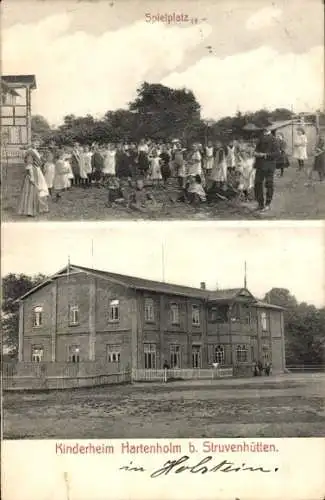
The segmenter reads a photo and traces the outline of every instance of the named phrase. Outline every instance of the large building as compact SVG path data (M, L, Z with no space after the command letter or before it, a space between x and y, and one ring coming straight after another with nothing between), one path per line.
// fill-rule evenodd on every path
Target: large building
M203 282L200 288L193 288L121 275L70 264L20 298L19 344L19 361L65 362L96 361L107 363L119 362L122 368L162 368L166 360L170 367L185 368L209 368L213 362L236 367L237 372L251 373L252 361L272 362L273 372L284 372L285 362L283 310L279 307L258 300L245 288L207 291Z
M32 90L36 89L36 81L34 75L6 75L1 77L1 120L2 136L5 140L5 144L9 151L18 149L29 145L31 141L31 94Z

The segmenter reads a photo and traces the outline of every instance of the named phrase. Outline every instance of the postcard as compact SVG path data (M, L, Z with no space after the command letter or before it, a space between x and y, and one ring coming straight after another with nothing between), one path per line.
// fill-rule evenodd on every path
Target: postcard
M245 226L195 223L184 224L131 222L126 224L5 224L3 228L3 326L7 358L3 364L4 412L3 447L3 498L24 500L50 498L88 499L195 498L300 499L321 498L324 490L324 279L324 223Z
M205 0L201 1L121 0L6 0L1 5L2 37L1 101L2 300L2 497L6 500L323 500L325 492L325 400L325 187L324 6L322 0Z

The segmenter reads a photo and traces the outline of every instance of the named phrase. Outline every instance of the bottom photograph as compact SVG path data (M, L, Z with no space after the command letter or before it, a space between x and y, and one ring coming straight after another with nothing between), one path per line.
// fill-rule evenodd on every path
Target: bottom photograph
M98 225L82 224L3 224L2 280L3 284L2 322L4 335L3 348L3 394L4 439L97 439L120 438L293 437L323 436L325 431L323 402L325 375L324 231L322 225L288 226L259 225L226 227L215 224L192 224L131 223Z

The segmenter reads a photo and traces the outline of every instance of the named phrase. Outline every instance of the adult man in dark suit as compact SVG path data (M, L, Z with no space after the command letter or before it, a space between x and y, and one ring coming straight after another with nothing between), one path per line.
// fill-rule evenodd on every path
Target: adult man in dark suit
M269 211L274 191L274 175L276 167L276 163L281 154L278 142L276 139L268 129L264 129L262 134L256 146L255 152L254 154L256 159L255 164L256 171L255 182L255 198L258 204L258 210L264 212ZM266 193L265 202L264 199L264 184L265 182Z

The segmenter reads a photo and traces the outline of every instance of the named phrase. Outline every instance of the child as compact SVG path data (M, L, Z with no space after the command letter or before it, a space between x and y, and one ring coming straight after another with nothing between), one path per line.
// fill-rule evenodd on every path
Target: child
M240 191L243 199L247 202L250 193L254 186L254 178L255 174L254 163L254 157L250 156L248 152L244 150L242 150L238 158L239 159L238 170L239 174L240 174L238 190Z
M189 184L187 188L185 193L185 197L189 203L190 203L196 206L200 205L201 202L205 202L206 200L206 194L202 186L201 176L199 175L195 175L197 176L190 176L189 180Z
M166 146L163 146L162 151L160 154L161 164L161 173L165 188L167 186L168 180L171 176L170 159L170 155Z
M93 178L97 187L100 187L100 182L102 177L102 173L104 166L104 160L98 145L96 144L94 147L94 151L91 159L92 173Z
M58 156L57 160L55 164L55 174L53 184L53 188L56 192L56 202L61 198L61 192L67 188L67 176L69 173L69 168L65 159L65 154L63 150L58 152Z
M113 144L110 144L104 154L104 160L103 173L104 181L107 181L109 177L115 176L116 174L116 152Z
M109 208L113 206L114 202L119 199L123 198L123 195L121 191L119 181L116 177L110 176L107 178L107 182L106 186L108 190L108 200L106 205L105 206Z
M324 137L320 136L319 137L316 146L315 156L314 163L314 168L318 173L320 182L324 181L325 179L325 142Z
M162 179L161 168L161 159L158 155L158 153L156 149L154 149L150 158L150 178L153 182L154 187L155 186L159 186Z
M68 190L70 189L74 179L74 176L70 161L71 161L70 158L69 154L64 152L63 158L64 160L67 173L65 177L65 182L66 186L65 189Z
M25 161L26 165L26 174L21 192L18 210L18 214L33 217L40 213L47 213L48 211L47 198L49 194L47 184L40 167L36 165L33 153L26 153Z
M50 197L52 195L54 176L55 178L55 169L54 156L52 152L48 152L46 156L47 156L47 159L45 163L43 168L44 172L44 176L48 189Z
M209 141L205 149L206 163L205 161L206 176L209 177L211 173L213 167L214 159L214 150L213 145L211 141Z
M86 176L85 183L88 186L92 185L91 184L91 177L92 169L91 162L92 154L90 150L89 151L89 146L85 146L84 149L83 155L84 163L84 168Z
M176 148L173 153L173 157L174 163L175 173L178 179L178 184L180 188L184 188L184 179L186 175L186 170L184 158L184 151L185 151L182 147L180 143L176 144Z

